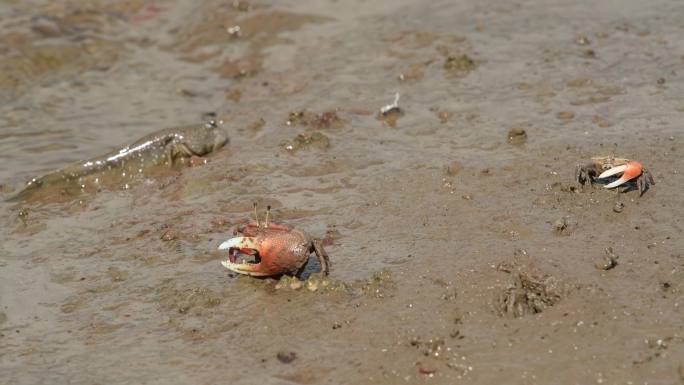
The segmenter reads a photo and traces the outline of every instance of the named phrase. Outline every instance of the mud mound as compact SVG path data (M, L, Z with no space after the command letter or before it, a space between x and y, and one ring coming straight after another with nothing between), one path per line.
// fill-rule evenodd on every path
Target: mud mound
M510 275L510 283L495 294L494 304L496 312L501 316L517 318L532 314L538 314L557 304L571 291L572 287L553 276L542 271L534 264L524 251L518 251L512 261L506 261L499 264L496 269Z

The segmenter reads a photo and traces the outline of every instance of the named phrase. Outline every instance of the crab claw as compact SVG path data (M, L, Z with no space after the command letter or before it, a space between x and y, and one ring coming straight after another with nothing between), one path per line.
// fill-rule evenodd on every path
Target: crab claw
M229 250L229 259L225 261L221 261L221 264L228 269L241 274L245 274L253 276L260 276L260 260L257 258L255 262L247 262L249 261L237 262L236 253L239 252L248 255L257 255L258 243L255 237L234 237L222 243L218 248L220 250Z
M605 185L604 188L612 188L617 187L635 178L639 177L642 173L642 167L640 163L635 161L631 161L627 163L619 166L617 166L612 168L602 173L597 177L600 179L616 175L617 174L622 173L622 176L617 180L611 183Z
M235 237L223 242L218 248L219 250L241 249L239 250L247 249L251 249L255 250L259 247L255 237Z

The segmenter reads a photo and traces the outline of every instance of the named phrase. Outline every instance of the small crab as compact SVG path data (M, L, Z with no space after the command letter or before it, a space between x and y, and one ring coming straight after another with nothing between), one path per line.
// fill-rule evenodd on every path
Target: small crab
M608 189L617 187L635 179L637 188L641 196L650 186L655 184L653 177L639 162L623 158L617 158L610 156L602 156L600 157L592 157L591 162L585 165L577 165L576 170L576 180L582 185L588 183L592 184L597 183L597 179L603 179L623 173L618 179L610 183L603 184L603 187Z
M328 275L330 265L329 258L322 246L321 240L314 239L302 231L281 224L269 223L270 206L268 206L264 223L259 221L254 204L256 221L236 228L234 235L242 235L230 239L222 243L217 249L222 250L228 250L228 260L221 262L223 266L235 272L252 276L275 276L285 274L298 274L302 272L312 252L315 252L321 267L321 271Z

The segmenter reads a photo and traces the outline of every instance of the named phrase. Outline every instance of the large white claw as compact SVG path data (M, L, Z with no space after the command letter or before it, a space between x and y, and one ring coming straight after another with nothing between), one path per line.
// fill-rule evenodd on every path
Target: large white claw
M600 174L598 177L600 179L615 175L619 173L624 172L628 167L627 163L623 165L617 166L607 170Z
M635 161L629 161L627 164L621 165L610 169L606 171L599 175L599 178L603 178L615 175L619 173L623 173L622 174L619 179L615 181L604 186L606 188L610 189L621 185L629 181L638 177L642 174L642 167L640 163Z
M220 250L241 249L247 249L258 250L258 245L255 237L234 237L220 244L218 248ZM259 264L232 262L229 257L229 260L221 261L221 264L228 269L241 274L254 275L261 275L258 270L259 268Z
M226 268L237 273L249 275L253 276L257 276L264 275L259 272L259 264L239 263L235 263L228 261L221 261L221 264Z
M598 176L599 179L608 177L613 176L620 173L624 173L627 170L628 166L627 164L614 167L605 171ZM617 187L630 180L623 175L622 177L610 183L603 186L604 188L609 189Z
M607 184L603 186L604 188L609 189L620 186L621 185L629 181L630 180L623 177L611 183Z
M231 248L237 248L242 249L246 248L253 249L258 249L257 245L256 238L252 237L234 237L220 244L218 248L220 250L228 250Z

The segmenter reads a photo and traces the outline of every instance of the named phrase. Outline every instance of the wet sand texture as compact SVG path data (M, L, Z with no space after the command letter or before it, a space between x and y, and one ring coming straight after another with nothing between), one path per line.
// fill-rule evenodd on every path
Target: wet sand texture
M0 198L10 197L29 178L102 153L160 128L196 123L212 112L231 136L229 145L195 165L148 177L128 190L115 186L65 201L0 202L0 384L348 384L676 384L684 382L684 262L682 189L684 34L681 3L674 1L352 1L65 1L0 1ZM273 217L323 240L333 266L329 278L320 277L314 257L305 272L309 279L251 279L221 268L217 245L232 235L233 226L249 219L253 202L273 206ZM652 172L657 184L643 195L576 184L574 168L599 154L639 160ZM398 92L398 109L382 114Z

